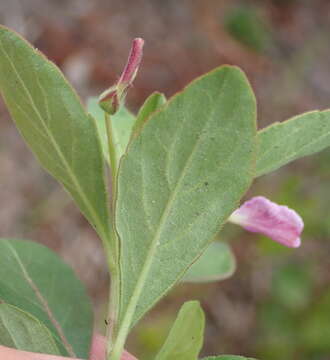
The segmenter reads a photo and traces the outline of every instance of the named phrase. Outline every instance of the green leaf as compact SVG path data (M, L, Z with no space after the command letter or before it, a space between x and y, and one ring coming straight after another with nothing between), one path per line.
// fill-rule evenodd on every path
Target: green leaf
M265 128L258 132L259 146L257 161L257 177L275 170L298 158L318 152L330 146L330 109L323 111L314 111L299 115L283 122L273 124Z
M303 313L304 314L303 321L299 325L299 334L301 338L301 344L304 344L304 348L311 353L319 353L324 352L324 354L329 354L330 349L330 345L329 341L330 335L329 312L330 308L330 293L329 289L324 289L324 291L318 294L317 298L314 298L312 303L308 310Z
M198 301L188 301L181 308L173 326L164 344L155 359L156 360L197 360L203 343L205 321L205 317L202 309Z
M204 358L201 360L256 360L252 358L247 358L242 356L230 355L222 355L218 356L213 356Z
M190 282L211 282L218 281L226 279L231 276L234 272L236 267L235 259L233 254L230 248L227 243L221 242L214 242L210 244L210 245L200 257L188 270L183 279L183 281Z
M126 108L122 106L117 113L111 116L112 122L113 136L114 142L116 146L116 163L118 163L121 157L125 152L130 138L133 126L135 122L135 116ZM101 140L103 154L107 162L110 163L109 154L108 139L104 115L104 111L99 107L97 98L90 98L88 101L88 112L94 117L99 135Z
M58 256L47 248L38 244L28 241L0 239L0 300L29 313L36 318L49 329L62 355L83 358L88 358L93 322L91 305L84 288L69 266L62 262Z
M256 106L254 96L244 74L236 67L224 66L209 73L193 82L180 93L172 98L161 110L153 114L143 127L141 133L130 142L127 153L123 157L119 171L116 210L116 221L117 231L121 241L121 296L120 319L123 323L123 329L135 322L163 296L183 275L186 270L200 255L214 237L233 210L237 207L239 200L247 190L254 176L256 124Z
M138 113L136 121L134 127L133 133L138 133L146 120L147 120L149 116L157 110L166 103L166 98L163 93L155 92L148 97L140 109Z
M59 351L48 329L33 316L11 305L2 303L0 306L0 344L2 345L20 350L53 355L60 355Z
M299 312L306 308L310 302L313 292L312 272L307 262L305 263L295 262L291 261L277 268L273 275L272 284L272 298L277 300L281 307L289 309L293 312Z
M84 110L77 96L58 68L17 34L4 27L0 27L0 90L12 116L19 130L26 141L43 166L62 184L75 200L83 213L104 239L109 232L109 220L103 160L100 143L94 122Z

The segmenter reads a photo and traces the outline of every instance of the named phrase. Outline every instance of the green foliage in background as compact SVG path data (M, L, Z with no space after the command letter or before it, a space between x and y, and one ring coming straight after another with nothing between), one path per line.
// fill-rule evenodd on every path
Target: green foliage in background
M259 342L257 346L258 357L274 360L280 357L289 358L294 358L299 355L301 360L320 359L329 354L330 348L329 340L330 328L328 320L328 315L330 307L330 299L329 292L326 290L315 300L313 296L316 289L312 278L316 276L316 268L315 264L308 264L306 261L291 263L289 258L274 273L272 281L271 297L262 304L259 311Z
M269 45L271 38L269 27L264 20L258 13L255 7L244 5L233 7L225 14L224 23L225 27L229 34L233 36L239 42L257 52L263 52Z

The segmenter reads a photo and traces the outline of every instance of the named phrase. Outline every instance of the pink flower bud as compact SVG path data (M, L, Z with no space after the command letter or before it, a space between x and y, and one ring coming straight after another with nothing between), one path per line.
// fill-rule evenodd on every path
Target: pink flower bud
M123 84L127 86L130 86L133 82L136 76L139 67L142 60L144 41L142 38L137 38L133 40L131 50L128 59L127 63L120 78L118 82L119 84Z
M131 86L135 78L141 62L143 53L144 40L140 38L133 39L131 50L128 59L127 63L117 83L102 93L99 98L99 103L103 110L109 114L113 114L117 112L119 108L120 104L124 100L128 90Z
M247 201L240 207L232 213L228 220L233 223L237 224L249 231L263 234L280 243L288 247L296 248L300 246L301 242L300 236L304 226L303 220L301 218L295 211L287 207L272 202L266 198L261 196L257 196Z

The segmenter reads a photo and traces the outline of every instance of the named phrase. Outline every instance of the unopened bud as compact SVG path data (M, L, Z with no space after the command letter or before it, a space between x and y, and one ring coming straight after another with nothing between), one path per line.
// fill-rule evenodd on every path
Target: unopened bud
M121 104L124 100L128 90L131 86L135 78L140 65L142 59L143 51L144 40L140 38L133 39L131 50L128 59L127 63L117 83L102 93L99 98L99 104L104 111L110 114L113 114L117 112Z

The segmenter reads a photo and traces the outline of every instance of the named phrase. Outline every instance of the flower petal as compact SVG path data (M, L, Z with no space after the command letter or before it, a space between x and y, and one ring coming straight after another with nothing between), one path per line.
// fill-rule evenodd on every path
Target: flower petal
M246 202L239 208L233 212L228 221L239 225L249 231L263 234L280 243L286 246L295 248L300 246L301 242L300 236L304 226L303 220L301 218L295 211L287 207L288 206L279 205L261 196L253 198Z

